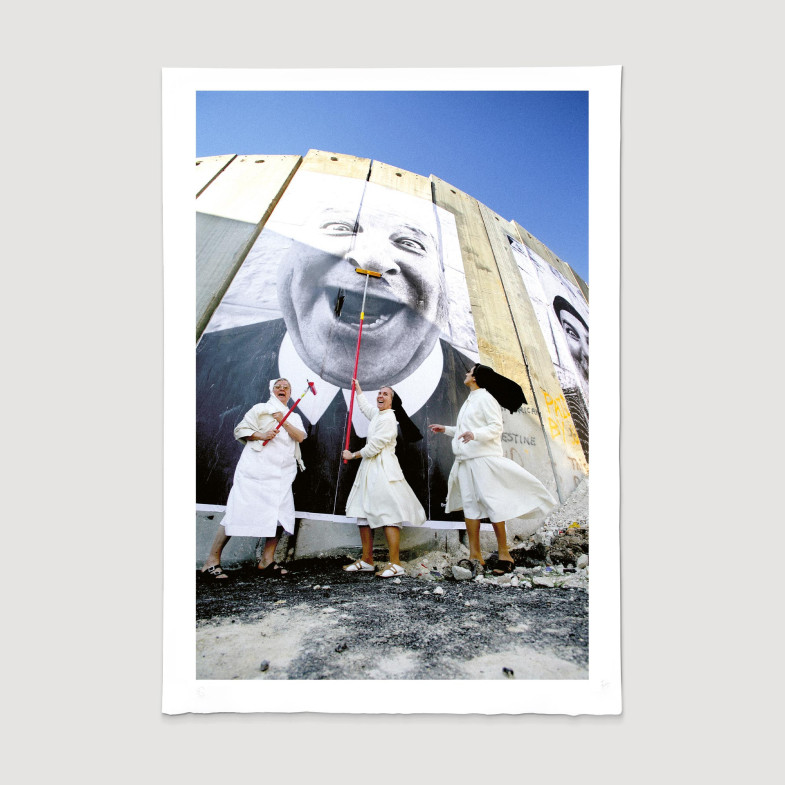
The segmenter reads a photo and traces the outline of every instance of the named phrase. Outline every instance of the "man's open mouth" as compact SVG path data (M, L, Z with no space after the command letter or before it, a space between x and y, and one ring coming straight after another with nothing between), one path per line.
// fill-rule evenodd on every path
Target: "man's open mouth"
M337 319L350 327L359 328L361 311L363 310L363 292L339 288L325 293ZM366 296L364 310L364 329L371 329L382 326L387 322L404 307L398 300L369 293Z

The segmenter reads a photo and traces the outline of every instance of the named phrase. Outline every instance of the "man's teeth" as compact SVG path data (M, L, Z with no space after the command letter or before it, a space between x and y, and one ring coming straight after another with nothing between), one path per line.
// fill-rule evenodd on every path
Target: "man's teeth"
M390 320L391 316L387 315L380 316L373 320L375 321L364 321L364 327L369 328L381 325ZM359 327L360 322L359 321L351 321L350 324L353 327Z

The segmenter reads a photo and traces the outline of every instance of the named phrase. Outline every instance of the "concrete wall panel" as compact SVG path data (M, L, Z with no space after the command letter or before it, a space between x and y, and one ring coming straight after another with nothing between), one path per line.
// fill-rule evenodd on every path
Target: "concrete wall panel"
M258 155L235 157L201 193L196 204L197 216L196 269L197 294L196 311L196 339L200 337L211 316L300 162L300 156L275 156Z
M505 429L503 439L504 453L536 476L557 497L558 493L556 481L519 339L512 318L505 291L479 204L476 200L436 177L432 177L435 203L449 211L455 216L481 361L520 384L528 401L521 413L512 414L504 412Z
M571 268L517 223L509 223L470 196L434 176L429 178L369 159L310 149L305 156L222 156L200 159L197 171L197 339L234 279L231 292L240 291L240 299L230 297L233 319L246 323L281 321L274 283L275 271L282 254L288 254L296 244L285 235L286 221L299 221L305 213L293 214L286 202L296 204L294 182L307 189L305 173L327 174L358 181L356 185L336 178L327 195L331 206L337 191L357 189L361 205L378 201L376 189L385 189L428 202L429 217L437 228L450 319L442 328L442 340L456 349L449 356L451 378L462 372L457 357L476 357L521 384L528 402L519 413L504 413L503 453L539 478L556 498L565 499L589 471L566 402L507 236L518 238L570 282L588 299L588 289ZM359 545L356 526L334 520L317 519L318 510L308 507L313 519L301 520L294 545L298 557L349 551ZM445 528L422 530L405 527L402 533L402 551L414 553L421 548L455 548L457 533L448 529L458 522L444 521ZM430 478L433 462L443 463L442 447L451 455L446 438L427 433L421 474ZM446 408L456 412L466 392L459 383L438 387ZM270 278L236 273L252 264L256 254L272 259ZM510 535L526 536L538 528L542 521L511 521ZM218 516L208 520L201 512L198 517L203 540L214 529ZM429 489L429 516L438 525L438 500ZM225 303L210 325L209 331L228 330L231 324L220 322ZM389 195L389 205L394 213L404 197ZM269 234L270 253L255 250ZM250 558L247 548L236 555L239 561ZM442 232L448 227L454 238L447 243ZM452 316L466 313L459 325ZM268 231L259 237L272 214ZM310 462L310 473L321 464ZM428 415L427 421L446 422ZM419 414L430 412L429 402ZM415 205L415 214L426 209Z
M514 231L514 226L481 204L480 209L493 250L515 330L525 357L531 386L546 436L560 500L564 501L588 473L588 467L575 428L531 302L515 263L507 236Z
M588 301L588 288L585 283L581 287L581 282L570 266L553 253L548 247L531 234L517 222L513 220L512 224L513 230L511 234L516 235L518 239L534 251L547 262L564 276L568 281L577 287Z
M363 180L367 179L370 171L371 163L370 159L311 149L303 159L302 167L303 171L307 171L344 176Z
M206 157L196 159L195 184L195 192L197 199L208 186L236 157L235 155L222 155L218 156Z
M377 161L373 161L369 181L381 185L428 200L432 200L431 185L429 178Z

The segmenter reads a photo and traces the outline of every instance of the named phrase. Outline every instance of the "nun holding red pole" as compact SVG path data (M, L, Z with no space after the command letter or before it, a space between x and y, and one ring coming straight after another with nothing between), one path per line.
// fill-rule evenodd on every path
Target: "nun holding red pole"
M287 379L270 380L270 397L267 402L257 404L247 412L234 430L234 437L245 445L235 471L233 485L229 494L225 515L219 526L201 573L205 578L223 581L229 577L221 568L221 552L232 536L246 536L266 539L258 567L258 576L263 577L283 577L289 573L273 559L282 529L293 534L295 523L295 510L291 486L298 469L304 470L299 444L306 438L305 428L300 417L293 412L300 400L309 392L317 394L312 382L287 411L292 387Z
M389 561L376 572L376 577L393 578L406 574L399 556L400 530L403 524L422 525L427 517L423 508L405 479L395 453L398 425L405 441L414 442L422 439L422 435L406 414L401 399L390 386L382 386L377 395L375 408L366 399L356 378L365 313L364 311L369 278L382 278L381 272L356 267L354 271L365 277L345 444L342 456L344 462L360 459L361 463L347 501L346 515L357 518L362 544L362 557L343 569L349 573L371 573L375 570L373 552L374 529L383 527L388 547ZM370 422L365 446L356 453L348 450L355 394L361 412Z
M511 518L528 518L546 516L556 505L556 501L539 480L512 460L504 457L501 442L503 429L502 406L512 412L517 411L525 401L523 390L516 382L497 373L490 367L477 363L467 373L463 383L470 389L469 396L459 411L456 426L432 424L427 427L434 433L443 433L451 437L455 460L448 481L448 495L445 511L463 510L469 543L469 559L460 560L457 565L467 567L474 575L486 566L480 548L480 520L486 518L490 520L497 540L498 554L488 561L495 575L512 572L514 563L507 544L505 522Z
M371 573L375 570L373 552L374 529L384 527L390 560L376 571L376 577L389 578L405 575L399 556L400 531L403 524L422 525L426 519L425 511L405 479L395 453L399 424L403 439L408 442L418 441L423 437L405 412L401 399L391 387L383 386L377 394L375 407L366 399L355 378L356 400L362 413L370 422L365 446L356 453L345 449L342 454L344 461L361 459L361 463L347 501L346 514L357 518L362 544L362 557L343 569L350 573Z

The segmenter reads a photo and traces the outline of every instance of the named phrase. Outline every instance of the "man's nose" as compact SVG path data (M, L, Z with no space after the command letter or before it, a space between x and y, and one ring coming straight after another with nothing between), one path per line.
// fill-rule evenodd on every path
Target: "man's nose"
M381 238L369 236L355 235L355 243L344 256L353 266L381 273L384 276L392 276L400 273L400 267L395 258L395 251L392 244Z

